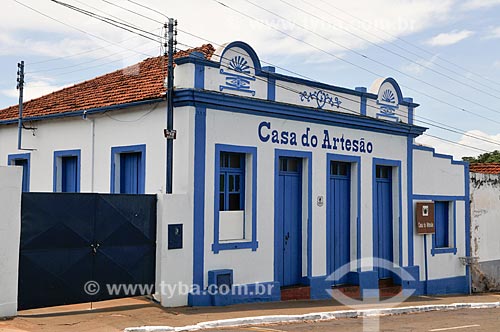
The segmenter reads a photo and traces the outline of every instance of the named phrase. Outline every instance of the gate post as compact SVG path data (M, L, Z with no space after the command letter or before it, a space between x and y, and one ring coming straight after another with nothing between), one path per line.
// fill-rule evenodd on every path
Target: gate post
M5 317L12 317L17 315L18 279L21 214L22 171L22 167L0 167L0 267L0 318Z

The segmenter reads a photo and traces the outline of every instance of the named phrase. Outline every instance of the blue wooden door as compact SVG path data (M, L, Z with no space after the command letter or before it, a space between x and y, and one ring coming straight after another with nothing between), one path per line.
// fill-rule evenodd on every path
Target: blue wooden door
M278 280L282 286L288 286L300 284L302 273L301 232L302 210L302 174L301 159L280 157L279 185L277 189L278 205L277 221L278 225L277 238L277 251L283 253L278 255Z
M78 169L78 157L74 156L68 156L66 157L62 157L61 164L61 192L72 193L77 193Z
M375 240L374 256L388 261L393 262L393 213L392 180L392 168L387 166L376 166L376 187L375 196L376 203L375 216L375 227L374 231L376 235L374 240ZM379 267L377 268L379 279L390 278L392 274L387 270Z
M124 153L120 154L120 193L127 194L139 194L139 173L141 161L141 153L135 152L133 153Z
M14 165L17 166L21 166L23 167L22 186L22 191L24 192L28 192L29 190L29 175L28 160L26 159L15 159L14 161Z
M444 248L449 247L449 202L437 201L434 206L435 222L435 233L434 237L435 241L435 247L440 248Z
M351 183L350 178L350 164L342 162L332 162L330 165L330 173L329 190L330 196L328 197L329 215L330 213L329 221L330 225L328 238L329 240L327 245L328 249L329 266L329 274L333 273L346 264L350 262L350 217L351 201L350 197L351 193L350 187ZM338 273L333 277L337 284L345 283L345 275L342 279Z

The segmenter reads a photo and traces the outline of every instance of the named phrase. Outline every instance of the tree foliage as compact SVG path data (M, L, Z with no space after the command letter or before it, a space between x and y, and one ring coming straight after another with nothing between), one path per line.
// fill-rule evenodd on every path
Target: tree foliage
M500 162L500 152L499 150L495 150L495 151L484 153L476 157L462 157L463 161L467 161L471 163L487 163Z

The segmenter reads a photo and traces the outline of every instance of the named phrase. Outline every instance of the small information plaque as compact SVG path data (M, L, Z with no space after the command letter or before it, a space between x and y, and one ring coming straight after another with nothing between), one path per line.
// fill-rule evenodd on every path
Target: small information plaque
M417 234L431 234L435 233L434 209L434 202L416 202L416 226Z

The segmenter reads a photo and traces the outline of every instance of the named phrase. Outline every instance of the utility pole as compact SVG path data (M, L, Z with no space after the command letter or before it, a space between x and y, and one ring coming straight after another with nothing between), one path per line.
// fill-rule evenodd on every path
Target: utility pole
M24 61L22 61L16 66L18 66L17 77L17 90L19 90L19 107L18 130L18 150L22 150L22 135L23 123L22 119L23 115L23 104L24 80Z
M174 117L173 106L174 78L174 61L173 57L176 50L177 21L172 18L169 18L168 24L164 24L167 32L167 38L168 42L165 49L168 50L167 82L167 127L164 133L167 140L166 175L166 193L171 195L173 188L173 142L176 137L176 132L173 128Z

